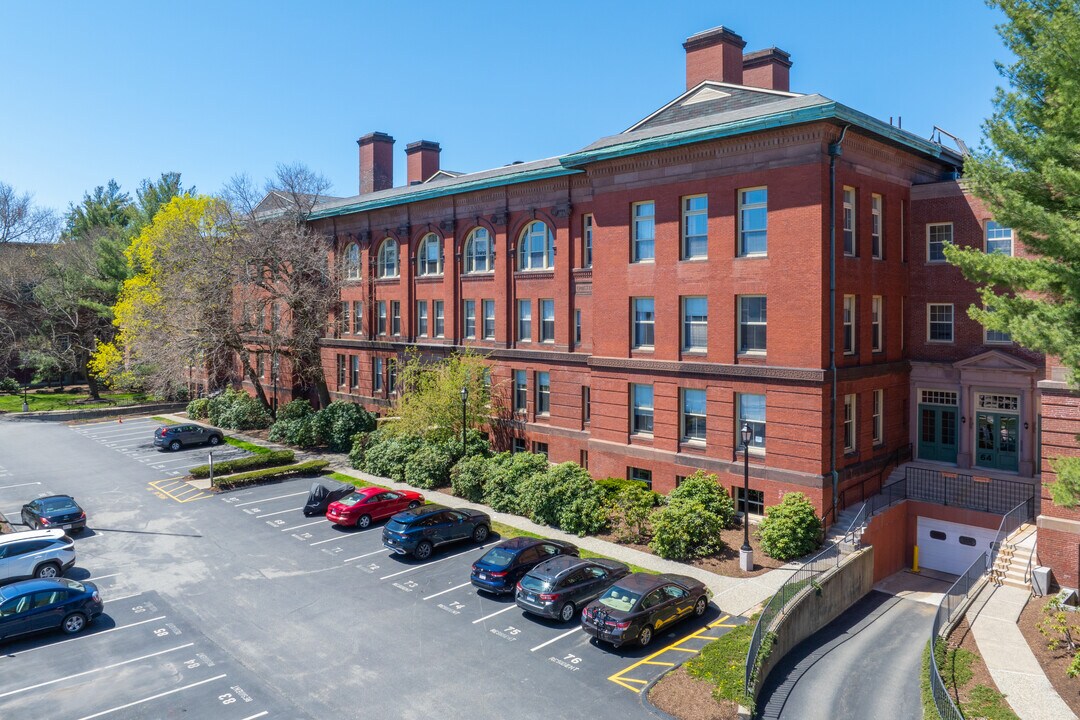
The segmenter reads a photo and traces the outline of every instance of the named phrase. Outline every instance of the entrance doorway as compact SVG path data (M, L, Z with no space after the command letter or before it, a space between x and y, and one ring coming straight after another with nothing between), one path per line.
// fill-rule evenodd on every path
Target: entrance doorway
M957 393L949 391L920 390L918 455L923 460L952 463L956 463L958 446L958 422Z
M990 469L996 469L1014 472L1018 470L1018 416L1007 414L983 412L979 411L976 418L976 445L975 462L977 466Z

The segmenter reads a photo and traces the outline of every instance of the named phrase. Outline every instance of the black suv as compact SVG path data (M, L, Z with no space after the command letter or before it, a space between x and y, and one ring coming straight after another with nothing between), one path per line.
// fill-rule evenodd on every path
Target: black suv
M484 512L465 508L453 509L441 505L433 504L407 510L394 515L383 529L382 540L385 547L398 554L410 554L417 559L424 560L430 556L437 545L469 539L482 544L490 534L490 517Z
M618 561L607 559L588 559L562 555L542 562L525 575L517 585L516 602L519 607L530 613L567 622L574 618L578 610L597 598L611 585L629 573L628 566Z
M219 430L207 428L197 425L175 425L159 427L154 432L154 446L176 451L187 445L207 444L215 446L223 442L223 435Z
M639 572L624 577L602 593L599 599L589 604L582 613L581 626L585 632L596 639L612 643L616 647L633 641L647 647L656 633L686 618L703 616L708 606L710 591L703 583L691 577L674 574L653 575Z
M515 537L500 542L473 564L470 578L473 585L484 591L497 594L512 593L517 582L531 569L545 560L561 555L577 556L579 552L578 548L570 543L560 541L525 537Z

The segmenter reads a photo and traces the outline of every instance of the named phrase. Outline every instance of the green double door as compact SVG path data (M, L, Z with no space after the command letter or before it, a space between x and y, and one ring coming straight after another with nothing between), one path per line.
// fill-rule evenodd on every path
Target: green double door
M1018 471L1018 416L1009 414L978 412L976 418L975 463L978 467L1011 471Z
M957 458L958 436L958 412L955 406L919 404L919 435L918 454L920 459L932 461L955 463Z

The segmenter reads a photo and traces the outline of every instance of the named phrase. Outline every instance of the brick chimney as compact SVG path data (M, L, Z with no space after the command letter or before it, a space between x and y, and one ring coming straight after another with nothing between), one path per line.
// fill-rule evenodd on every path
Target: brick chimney
M744 54L742 59L743 67L743 85L788 92L790 87L789 78L789 70L792 64L789 53L775 47Z
M737 84L743 84L743 50L746 44L742 37L726 28L722 26L690 36L683 44L686 54L686 90L691 89L706 80Z
M422 183L440 170L440 158L441 148L438 142L420 140L407 145L405 150L407 158L407 181L409 185Z
M363 136L357 141L359 148L359 193L364 194L392 188L393 184L393 150L394 138L384 132L373 132Z

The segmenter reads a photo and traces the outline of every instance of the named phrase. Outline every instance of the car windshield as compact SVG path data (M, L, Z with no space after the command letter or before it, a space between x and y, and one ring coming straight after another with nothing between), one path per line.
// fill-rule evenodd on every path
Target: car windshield
M501 548L494 548L488 552L481 558L480 562L489 565L499 567L504 567L510 564L514 560L514 555Z
M384 526L386 530L397 532L404 532L410 529L411 525L407 523L403 523L395 520L391 520Z
M604 594L599 600L600 603L615 610L626 611L630 611L640 598L640 594L615 585L607 591Z
M65 498L55 498L41 501L43 512L75 511L77 508L72 500Z
M351 493L351 494L337 501L340 504L351 507L362 502L369 496L358 493Z
M526 575L521 581L521 586L526 589L535 592L546 592L552 588L552 582L530 575Z

